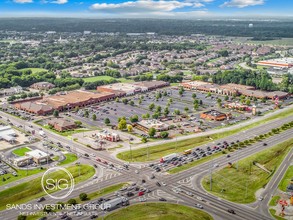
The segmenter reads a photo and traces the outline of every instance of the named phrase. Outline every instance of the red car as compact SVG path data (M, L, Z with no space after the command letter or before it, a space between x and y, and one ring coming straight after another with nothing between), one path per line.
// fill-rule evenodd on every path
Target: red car
M101 159L97 158L95 159L99 162L101 162Z
M109 163L106 161L102 162L107 165Z
M144 192L140 191L138 194L138 196L143 196L144 194Z

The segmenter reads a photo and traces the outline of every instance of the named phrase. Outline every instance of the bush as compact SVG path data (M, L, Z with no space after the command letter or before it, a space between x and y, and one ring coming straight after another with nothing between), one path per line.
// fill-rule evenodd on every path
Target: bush
M85 193L81 193L79 196L80 200L83 201L87 200L88 199L88 195Z
M20 220L26 220L27 218L27 216L21 215L19 215L17 219Z
M66 202L71 205L76 205L77 203L78 202L74 199L70 199Z

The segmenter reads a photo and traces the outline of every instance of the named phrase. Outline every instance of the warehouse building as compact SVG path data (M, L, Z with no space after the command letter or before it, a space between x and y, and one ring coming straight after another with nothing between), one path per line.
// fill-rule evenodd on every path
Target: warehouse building
M257 63L258 65L272 67L278 69L285 69L292 68L293 66L293 58L278 58L280 59L275 59L260 61Z
M2 140L6 141L10 143L14 143L16 139L17 134L16 133L11 127L12 126L0 126L0 140Z

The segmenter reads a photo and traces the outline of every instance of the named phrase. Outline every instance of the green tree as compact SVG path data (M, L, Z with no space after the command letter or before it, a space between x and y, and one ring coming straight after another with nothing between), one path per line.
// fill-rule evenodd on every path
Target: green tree
M133 126L131 125L127 125L127 128L128 132L132 132L133 130Z
M185 107L184 110L186 113L187 114L189 110L189 108L187 107Z
M86 110L84 112L84 117L88 118L89 116L89 112L90 111Z
M54 110L53 112L53 116L56 117L60 116L59 115L59 111L58 110Z
M224 99L226 101L228 101L229 97L226 95Z
M155 104L153 103L152 102L149 106L149 110L152 111L153 111L154 107L155 109Z
M166 139L164 138L168 138L169 134L167 131L163 131L160 133L160 137Z
M82 122L80 121L76 121L74 122L77 127L80 127L82 124Z
M176 115L180 115L180 110L176 109L174 111L175 116Z
M79 193L79 197L81 201L86 201L88 199L88 195L85 193L81 193L80 195Z
M124 98L123 97L122 102L126 105L128 103L128 99Z
M23 215L19 215L17 219L18 220L26 220L27 218L27 216Z
M76 205L77 203L78 202L74 199L70 199L66 202L70 205Z
M104 122L107 126L111 123L109 118L105 118L104 121Z
M161 113L161 106L157 106L156 109L156 113Z
M251 103L251 102L248 98L246 101L246 105L250 105Z
M152 127L152 128L149 129L148 133L150 137L154 137L156 133L156 129Z
M96 121L97 117L96 114L93 114L92 116L92 120L95 121Z
M197 97L196 93L193 93L192 96L193 100L194 99Z
M194 110L196 110L200 107L199 106L196 102L194 105Z
M125 130L127 127L127 123L125 119L123 118L119 121L118 125L118 129L121 130Z
M207 95L207 97L211 97L211 92L208 92Z
M131 106L134 106L134 101L131 100L129 103Z
M168 107L167 106L164 110L164 116L167 117L170 112Z

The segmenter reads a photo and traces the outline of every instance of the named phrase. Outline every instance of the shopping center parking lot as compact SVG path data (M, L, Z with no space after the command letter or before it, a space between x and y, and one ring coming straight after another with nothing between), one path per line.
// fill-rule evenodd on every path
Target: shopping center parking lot
M164 109L169 105L169 112L170 120L166 121L166 123L174 124L177 121L174 121L175 115L174 111L179 110L181 114L186 114L185 108L189 108L187 113L189 117L181 117L180 123L180 127L185 127L190 132L192 132L194 127L200 126L204 129L210 129L230 123L236 123L249 118L252 117L251 114L245 114L222 108L218 109L217 99L220 98L224 101L224 96L213 94L208 98L207 93L196 91L185 91L181 97L177 88L178 87L170 87L146 93L138 94L132 96L119 98L119 102L114 101L93 105L83 109L81 109L77 112L71 112L70 115L76 120L80 120L83 122L92 126L105 127L105 123L104 122L105 118L109 118L112 125L116 125L118 122L118 118L125 117L129 123L129 118L135 115L141 120L143 115L150 114L150 119L155 112L157 107L160 106L162 115L163 115ZM210 109L217 109L224 113L230 112L233 115L232 119L221 121L200 120L200 113ZM195 112L194 107L194 99L191 95L195 92L197 100L201 100L203 104ZM87 109L90 115L86 118L84 114ZM94 113L97 117L96 121L91 120ZM153 103L155 106L152 112L149 107ZM128 104L124 104L122 99L128 99ZM159 92L163 95L159 98L156 97ZM129 104L133 101L133 105ZM162 94L168 94L165 96ZM172 102L169 102L171 98Z

